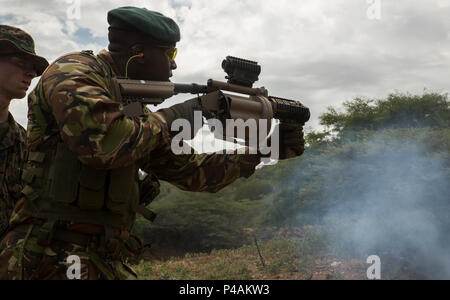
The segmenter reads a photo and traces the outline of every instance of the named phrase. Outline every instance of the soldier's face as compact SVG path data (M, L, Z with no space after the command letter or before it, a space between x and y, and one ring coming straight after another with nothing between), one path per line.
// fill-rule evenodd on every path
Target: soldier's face
M170 79L173 75L172 71L176 69L177 67L175 60L170 60L167 55L173 47L169 46L165 47L161 46L145 45L140 48L140 52L144 54L144 57L139 59L137 64L134 64L133 71L130 67L130 76L134 79L139 79L155 81L170 81Z
M33 78L37 76L33 62L25 56L18 54L14 54L12 55L4 55L0 56L0 95L1 95L8 100L24 98Z

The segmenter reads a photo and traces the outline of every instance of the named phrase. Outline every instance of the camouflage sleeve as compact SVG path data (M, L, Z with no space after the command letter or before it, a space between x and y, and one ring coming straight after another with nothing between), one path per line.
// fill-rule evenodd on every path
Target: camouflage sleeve
M95 59L79 54L73 54L68 56L61 58L51 65L41 78L41 85L29 99L30 110L33 114L30 119L34 122L43 124L48 123L49 113L54 117L62 139L71 151L76 152L82 162L98 169L113 169L129 165L140 158L145 153L149 153L160 143L162 123L152 114L133 119L125 117L122 104L112 100L113 96L106 71L99 66ZM29 125L28 144L32 149L34 144L40 144L39 139L46 133L33 131L33 124ZM47 126L36 126L36 131L45 131Z
M181 155L175 155L168 145L171 143L163 143L165 145L154 150L151 157L144 157L140 162L140 166L144 171L153 173L160 179L168 182L183 190L195 192L208 192L215 193L242 177L249 178L254 172L256 167L260 162L260 156L246 154L242 155L218 154L203 154Z

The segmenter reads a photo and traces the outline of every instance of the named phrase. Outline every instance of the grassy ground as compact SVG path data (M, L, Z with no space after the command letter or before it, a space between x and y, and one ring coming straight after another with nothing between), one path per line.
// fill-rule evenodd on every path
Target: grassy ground
M287 233L282 231L277 232L276 236L267 240L255 240L254 235L250 235L252 242L242 248L230 250L215 250L210 253L187 254L183 257L171 258L164 260L157 260L143 261L134 267L141 279L150 280L341 280L354 280L365 279L368 266L364 261L353 259L340 259L327 252L327 245L321 234L311 228L301 228Z

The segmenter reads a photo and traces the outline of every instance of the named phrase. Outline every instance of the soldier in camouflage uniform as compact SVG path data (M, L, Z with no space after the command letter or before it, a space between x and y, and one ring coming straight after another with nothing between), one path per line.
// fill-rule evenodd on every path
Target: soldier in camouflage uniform
M118 93L115 89L111 78L127 74L133 79L168 81L176 67L174 59L176 52L175 45L180 39L179 29L174 21L156 12L130 7L124 7L108 12L110 51L103 50L97 56L87 51L68 54L57 59L43 75L38 85L29 98L28 149L28 160L22 176L24 182L23 197L16 206L11 221L13 228L0 244L0 279L67 279L68 257L76 254L81 260L81 279L135 279L135 273L123 263L123 250L127 245L137 212L150 220L153 216L146 208L138 180L138 168L150 173L150 181L164 180L184 190L215 193L241 177L250 177L261 160L258 155L219 155L215 154L173 155L171 148L171 139L167 124L178 118L190 119L194 104L187 102L153 114L146 110L138 117L127 115ZM303 153L303 135L295 131L295 143L284 146L297 153L287 158ZM146 190L144 194L155 194Z
M20 177L25 155L26 146L25 142L26 138L26 133L22 126L15 122L14 118L9 112L9 106L12 99L21 99L25 96L32 79L43 72L48 65L47 61L43 58L35 55L34 42L30 35L19 29L11 26L4 25L0 25L0 185L0 238L6 232L11 214L16 203L20 197L22 188Z

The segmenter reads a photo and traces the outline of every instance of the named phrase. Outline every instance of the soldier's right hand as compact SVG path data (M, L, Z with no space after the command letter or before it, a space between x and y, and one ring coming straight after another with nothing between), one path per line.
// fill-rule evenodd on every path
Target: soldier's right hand
M171 106L171 107L159 110L158 113L162 114L167 124L170 133L172 137L178 134L180 131L171 131L172 124L175 120L182 119L187 120L191 126L191 135L193 139L200 128L194 128L194 111L200 111L202 110L200 105L198 99L193 99L182 103ZM201 121L203 123L203 117Z

